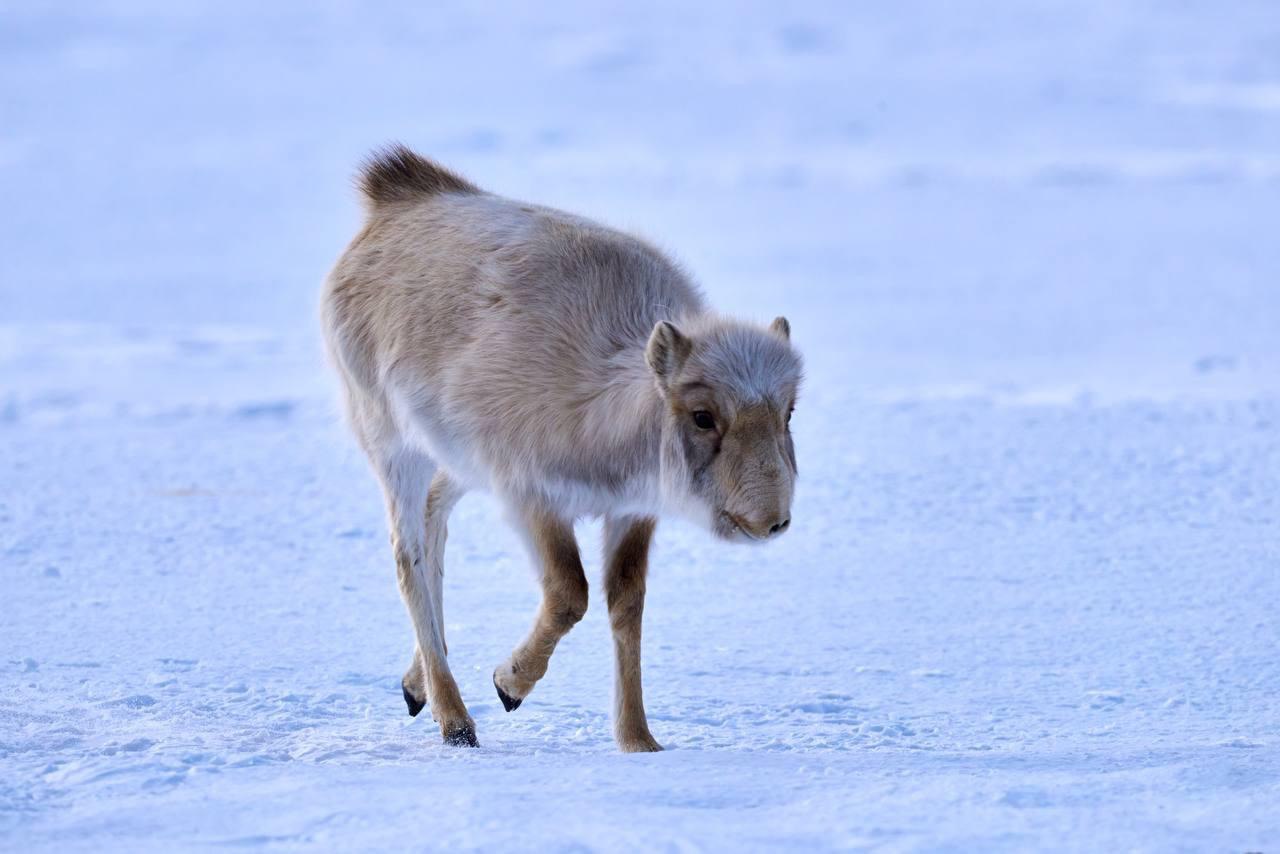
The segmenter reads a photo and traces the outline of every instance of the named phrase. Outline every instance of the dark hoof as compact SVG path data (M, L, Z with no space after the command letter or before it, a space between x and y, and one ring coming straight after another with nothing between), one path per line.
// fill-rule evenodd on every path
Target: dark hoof
M456 726L444 733L444 741L447 745L459 747L470 747L475 748L479 746L475 732L474 726L470 721Z
M414 698L407 688L402 683L402 691L404 699L408 708L409 715L414 718L420 713L425 706L425 703Z
M509 713L517 708L521 705L523 698L512 698L498 685L495 674L493 682L498 696L504 707L505 711Z

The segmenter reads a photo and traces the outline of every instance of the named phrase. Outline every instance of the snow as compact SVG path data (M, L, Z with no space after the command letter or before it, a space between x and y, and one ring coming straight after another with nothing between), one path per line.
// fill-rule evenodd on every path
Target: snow
M728 4L393 6L123 2L7 5L0 13L0 792L0 849L17 850L532 848L541 849L1268 850L1280 834L1280 240L1280 18L1271 2ZM481 750L446 749L429 719L406 717L398 687L413 641L395 588L377 487L336 415L334 386L320 355L315 304L320 279L360 221L348 176L369 147L395 137L438 156L485 186L636 229L680 256L720 309L765 320L786 313L809 375L794 422L801 476L791 532L765 548L727 546L679 522L659 525L645 625L645 699L661 755L617 755L609 726L612 651L598 590L598 523L579 528L595 591L589 616L563 642L545 679L516 713L504 714L488 680L530 623L538 595L521 548L490 498L468 495L451 519L445 615L453 667L478 728Z

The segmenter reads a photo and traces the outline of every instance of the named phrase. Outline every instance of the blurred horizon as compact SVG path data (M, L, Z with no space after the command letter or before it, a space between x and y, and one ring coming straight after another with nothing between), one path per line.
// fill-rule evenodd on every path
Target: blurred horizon
M1280 24L1269 3L1002 3L975 8L912 2L887 10L834 3L798 4L775 16L758 4L442 8L427 16L394 5L16 4L2 12L0 187L12 202L0 214L0 324L222 325L311 338L319 282L360 223L351 178L367 151L395 138L437 158L495 192L570 209L653 239L687 266L720 310L755 317L792 316L799 343L819 352L813 369L869 389L1053 388L1115 395L1229 393L1244 371L1252 384L1280 374L1270 341L1280 318L1280 243L1270 235L1280 210ZM858 306L851 314L821 308L848 299ZM1122 383L1108 364L1130 366Z

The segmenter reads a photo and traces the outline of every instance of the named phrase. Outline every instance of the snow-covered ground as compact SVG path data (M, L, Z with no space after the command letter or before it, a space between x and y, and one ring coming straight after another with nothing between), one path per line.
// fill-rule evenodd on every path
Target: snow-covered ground
M507 849L1274 850L1280 833L1280 13L1272 1L1009 3L510 5L11 3L0 9L0 850L172 850L176 848ZM645 626L646 701L662 755L617 755L610 734L611 645L599 593L529 701L505 715L489 675L529 625L538 591L492 500L469 495L451 520L446 617L451 657L483 749L446 749L429 719L405 717L398 683L413 642L394 582L377 487L339 421L315 326L318 282L360 220L348 177L367 148L398 137L498 191L576 210L646 234L682 258L721 309L764 319L786 313L810 370L794 425L802 474L791 533L765 548L728 547L678 522L659 526ZM579 530L597 580L598 524Z

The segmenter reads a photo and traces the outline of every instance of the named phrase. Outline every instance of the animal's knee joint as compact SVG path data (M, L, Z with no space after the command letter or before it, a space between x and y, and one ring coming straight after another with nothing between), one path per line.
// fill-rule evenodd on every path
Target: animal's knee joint
M588 605L585 595L581 600L577 599L558 602L552 613L553 618L557 624L565 628L570 628L582 620L586 613Z

